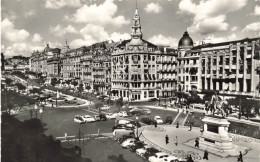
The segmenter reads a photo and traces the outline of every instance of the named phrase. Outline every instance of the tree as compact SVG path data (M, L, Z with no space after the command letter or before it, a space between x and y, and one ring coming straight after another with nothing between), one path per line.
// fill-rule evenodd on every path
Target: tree
M84 84L79 84L78 91L81 92L84 90L83 85Z
M49 83L53 86L55 86L58 82L57 78L51 78L51 83Z
M16 83L15 86L18 86L16 87L20 90L25 90L26 89L26 85L25 87L24 85L20 83Z
M41 93L41 89L35 88L31 89L30 90L30 94L31 92L34 96L35 93L39 93L37 94Z
M77 81L73 81L71 84L74 86L77 86L78 84L78 82Z
M6 78L5 82L8 86L9 85L14 81L12 79L8 78Z
M116 99L115 105L119 110L120 112L121 110L122 105L123 107L123 99L121 98L117 100Z
M103 105L103 103L101 102L96 102L95 104L95 108L99 110L99 115L100 113L100 109Z
M91 88L89 85L87 87L86 85L86 89L88 90L88 93Z

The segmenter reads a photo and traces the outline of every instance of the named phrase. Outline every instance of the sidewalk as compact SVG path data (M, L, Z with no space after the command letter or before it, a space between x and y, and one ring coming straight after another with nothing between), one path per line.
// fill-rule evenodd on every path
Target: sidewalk
M166 152L177 155L179 157L184 157L188 154L192 154L193 158L196 162L202 162L207 161L202 159L204 152L204 150L196 149L198 148L188 146L184 144L188 141L195 141L195 138L199 137L201 133L200 133L199 129L193 129L192 131L188 131L188 128L183 127L179 128L177 128L173 126L162 126L162 125L155 128L152 126L148 126L143 128L142 134L140 138L143 141L148 144L152 145L156 148L158 148L163 151ZM242 141L236 140L238 141L233 141L234 144L243 146L248 148L251 149L247 154L243 156L244 160L244 162L255 162L260 161L260 145L259 141L257 141L251 140L251 142L240 140ZM209 153L209 161L212 162L236 162L238 157L234 157L222 158L211 153ZM168 135L169 137L169 144L165 145L165 136ZM174 143L174 140L177 135L178 139L178 143L177 147Z

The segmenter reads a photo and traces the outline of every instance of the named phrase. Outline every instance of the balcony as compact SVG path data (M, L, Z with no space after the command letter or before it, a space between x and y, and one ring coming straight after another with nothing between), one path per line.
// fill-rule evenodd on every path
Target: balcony
M229 65L225 65L225 69L229 69L230 66Z
M236 65L231 65L231 69L236 69Z
M148 63L148 60L144 60L143 63Z

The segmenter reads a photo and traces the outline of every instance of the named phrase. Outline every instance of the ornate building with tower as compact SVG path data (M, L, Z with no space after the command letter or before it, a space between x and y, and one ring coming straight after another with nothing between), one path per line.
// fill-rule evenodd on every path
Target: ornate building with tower
M132 27L131 39L123 41L118 45L116 46L114 51L111 57L111 90L115 96L121 97L125 100L132 101L141 101L148 100L154 98L165 97L173 94L176 89L176 81L175 79L176 73L175 69L176 63L175 57L177 56L177 51L172 49L171 50L161 47L155 45L147 41L142 39L142 34L141 30L140 17L136 8Z

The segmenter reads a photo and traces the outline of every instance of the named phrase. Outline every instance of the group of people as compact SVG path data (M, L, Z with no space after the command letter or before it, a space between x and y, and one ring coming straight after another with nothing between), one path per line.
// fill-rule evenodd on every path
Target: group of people
M174 143L177 147L178 143L178 137L176 136L174 140ZM169 142L169 138L167 134L165 137L166 146Z

